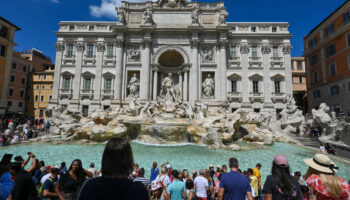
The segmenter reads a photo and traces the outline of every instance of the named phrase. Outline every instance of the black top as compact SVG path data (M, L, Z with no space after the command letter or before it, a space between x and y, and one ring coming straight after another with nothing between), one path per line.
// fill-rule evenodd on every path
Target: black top
M37 192L31 176L26 172L25 171L21 171L15 178L15 185L12 191L12 200L32 200L37 198Z
M291 176L290 177L290 181L294 188L293 193L293 198L291 199L287 198L283 198L282 191L281 192L278 186L277 186L275 181L273 175L269 175L266 180L263 189L263 193L268 194L272 194L272 200L301 200L303 199L301 191L300 185L295 177Z
M145 186L140 182L133 182L127 178L117 179L112 179L103 177L94 178L86 181L82 188L79 195L78 200L97 200L95 199L104 200L148 200L149 196Z
M59 180L60 190L67 194L70 193L74 193L79 189L78 185L79 186L78 182L71 177L69 173L69 171L61 176Z

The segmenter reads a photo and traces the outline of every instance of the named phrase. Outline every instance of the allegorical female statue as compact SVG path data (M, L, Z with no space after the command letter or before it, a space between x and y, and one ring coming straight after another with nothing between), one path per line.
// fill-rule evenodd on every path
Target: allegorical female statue
M172 73L169 73L168 76L163 79L161 83L161 95L165 96L165 99L171 101L176 101L176 96L174 86L174 82L172 78Z
M138 77L137 79L137 74L133 74L133 77L131 78L127 87L129 89L129 93L128 97L138 98L139 96L139 87L140 83Z
M205 98L209 98L214 97L214 92L215 86L214 81L211 77L211 74L208 74L207 77L202 84L203 91L203 95Z

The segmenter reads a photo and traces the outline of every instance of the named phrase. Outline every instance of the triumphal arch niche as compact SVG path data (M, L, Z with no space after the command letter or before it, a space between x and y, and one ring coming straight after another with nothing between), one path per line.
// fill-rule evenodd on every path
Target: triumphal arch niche
M142 103L160 100L191 102L206 102L208 106L219 106L227 100L232 110L239 108L247 110L280 110L286 107L284 103L287 95L292 94L290 51L290 34L288 30L289 23L256 23L226 22L228 15L224 2L214 3L207 3L191 2L184 0L159 0L140 3L122 1L121 6L115 9L119 20L115 22L83 22L65 21L59 23L60 27L58 32L55 74L53 93L51 104L59 104L68 106L73 110L92 110L117 107L121 104L127 104L136 98Z

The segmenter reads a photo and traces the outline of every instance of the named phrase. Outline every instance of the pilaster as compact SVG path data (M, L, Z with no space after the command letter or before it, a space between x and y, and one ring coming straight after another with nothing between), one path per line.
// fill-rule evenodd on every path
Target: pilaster
M121 99L121 93L122 87L121 89L122 84L122 80L123 76L122 77L123 67L123 52L124 44L123 35L122 33L122 38L117 39L116 43L116 68L114 90L115 91L114 96L114 100L118 100L117 101Z
M150 34L145 34L145 36L143 42L143 47L141 55L141 59L142 63L140 74L140 98L143 99L149 99L151 85L150 84L150 74L151 70L150 63L150 50L152 42Z
M191 43L192 53L192 66L190 70L189 91L189 100L192 101L197 101L198 99L198 91L200 91L198 87L199 81L199 73L198 50L199 42L198 35L193 37L195 37L195 39L192 39Z
M65 47L63 43L56 43L56 53L55 66L55 70L54 75L55 73L54 80L52 94L52 98L49 103L53 105L53 106L58 105L59 101L58 100L59 91L61 83L60 84L61 76L61 70L63 54L65 49Z
M293 95L292 76L291 61L291 52L292 46L288 45L290 44L285 44L283 48L284 59L285 75L285 88L286 96L291 95Z
M103 85L102 74L103 56L104 56L105 46L104 42L100 41L99 41L96 46L96 71L93 88L94 88L94 103L100 103L101 89Z
M81 81L82 63L83 55L85 47L83 42L78 42L75 44L76 54L75 73L73 80L73 88L72 86L73 92L73 97L71 101L74 104L78 104L77 107L73 108L76 110L79 110L79 101L81 86Z

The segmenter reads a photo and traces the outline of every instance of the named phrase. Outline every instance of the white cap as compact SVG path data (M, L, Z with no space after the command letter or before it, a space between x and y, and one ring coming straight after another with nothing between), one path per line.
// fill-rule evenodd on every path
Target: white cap
M168 163L166 166L167 169L170 169L171 167L170 163L169 165Z

